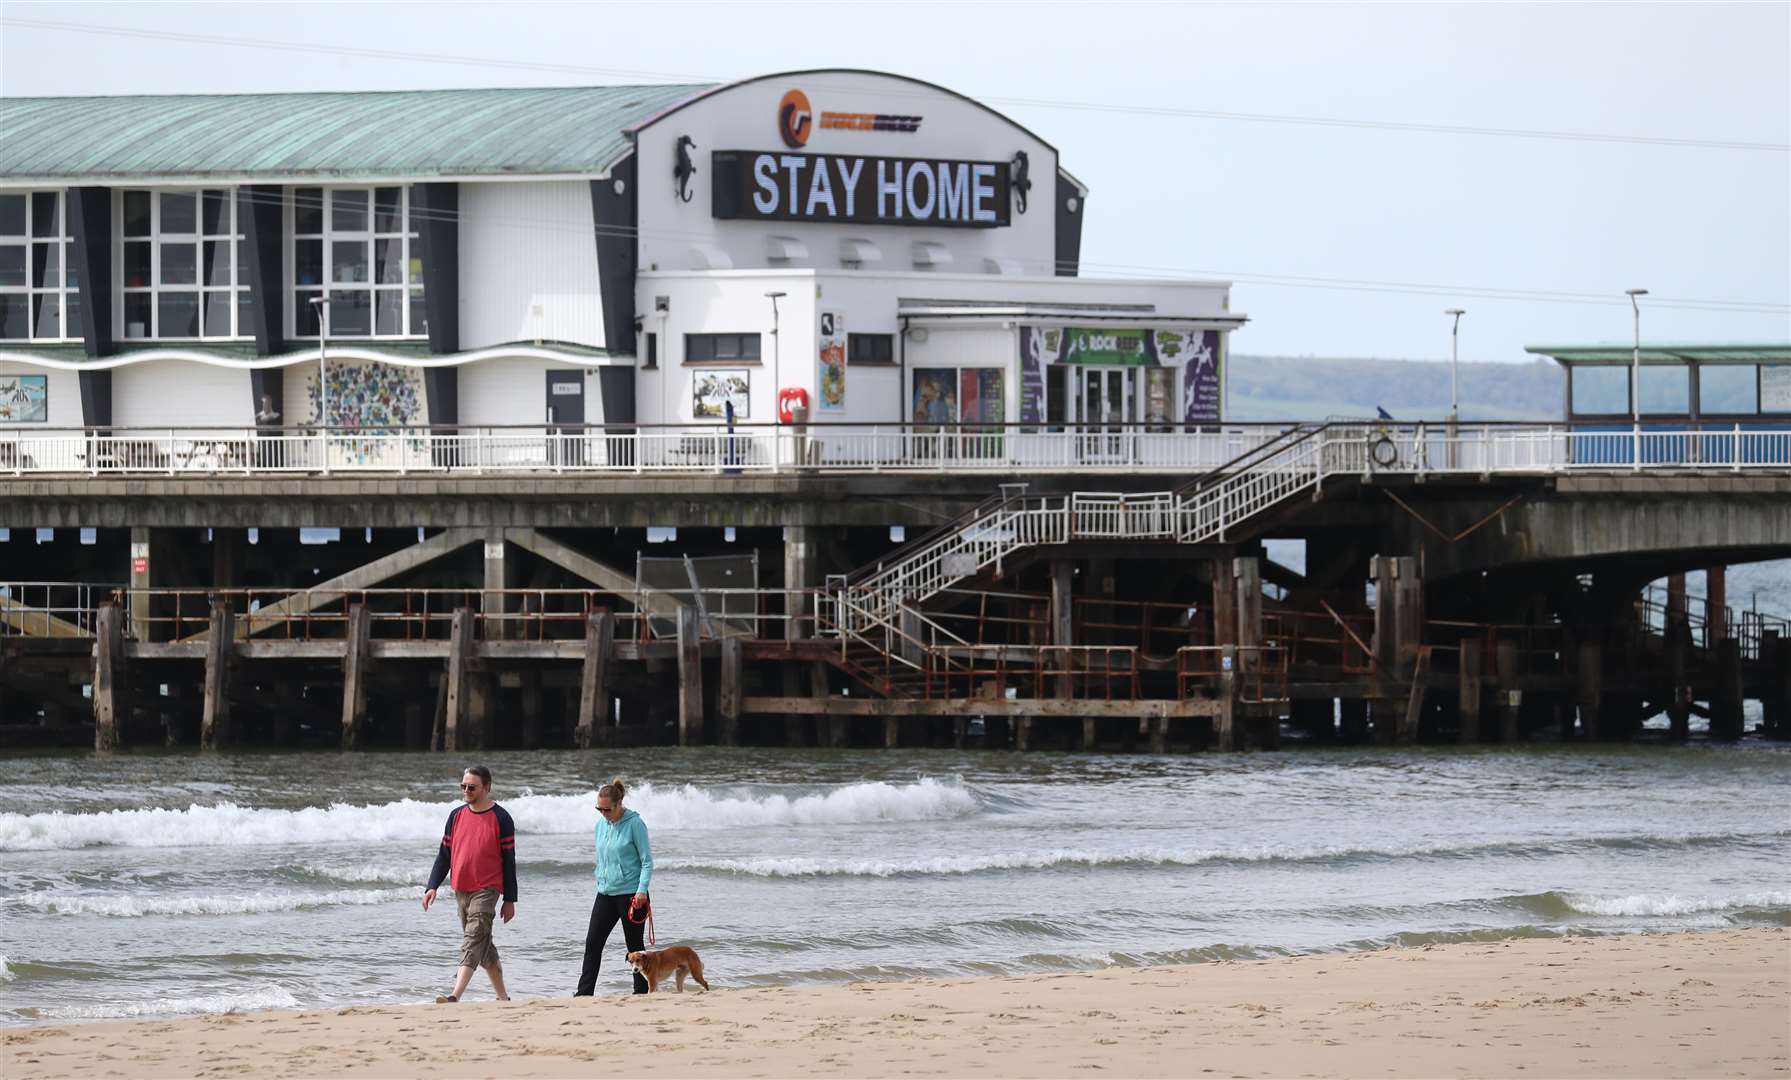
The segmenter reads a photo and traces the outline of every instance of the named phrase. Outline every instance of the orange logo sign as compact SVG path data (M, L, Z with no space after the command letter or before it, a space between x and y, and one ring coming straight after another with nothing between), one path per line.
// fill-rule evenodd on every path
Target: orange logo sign
M780 134L786 145L792 148L799 148L806 144L813 124L813 115L809 100L801 90L793 89L785 94L780 102L778 112L778 125Z

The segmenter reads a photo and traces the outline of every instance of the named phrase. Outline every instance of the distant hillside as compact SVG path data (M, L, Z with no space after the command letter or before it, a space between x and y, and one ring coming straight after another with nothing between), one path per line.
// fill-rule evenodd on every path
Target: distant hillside
M1449 413L1450 367L1447 362L1368 359L1275 357L1233 354L1229 374L1229 415L1236 420L1318 419L1331 415L1374 416L1377 404L1400 420L1442 419ZM1526 363L1464 363L1459 366L1461 408L1463 419L1560 420L1564 416L1562 368L1549 360Z

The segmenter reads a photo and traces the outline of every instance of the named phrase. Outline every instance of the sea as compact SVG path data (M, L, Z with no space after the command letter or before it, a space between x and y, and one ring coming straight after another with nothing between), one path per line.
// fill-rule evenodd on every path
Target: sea
M464 763L485 763L518 829L520 902L496 935L510 990L519 997L569 995L579 971L591 901L595 786L618 773L636 784L626 801L648 824L656 867L651 884L657 942L697 947L717 988L1087 970L1444 943L1791 924L1791 747L1749 739L1737 744L1302 749L1230 755L734 749L508 752L475 756L373 752L30 754L5 761L7 806L0 820L0 1025L426 1001L450 987L460 937L452 902L421 911L420 897ZM629 992L619 930L606 952L599 993ZM481 975L469 996L491 996Z

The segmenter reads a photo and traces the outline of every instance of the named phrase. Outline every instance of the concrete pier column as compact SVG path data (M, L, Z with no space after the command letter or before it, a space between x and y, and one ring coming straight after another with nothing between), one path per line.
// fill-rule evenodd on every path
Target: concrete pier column
M365 604L350 605L348 614L341 725L341 749L350 751L364 748L367 736L367 685L370 650L370 636L371 616Z
M1690 699L1691 689L1688 680L1688 663L1691 647L1691 633L1682 608L1679 619L1672 618L1669 606L1669 617L1665 632L1668 691L1667 711L1672 738L1684 740L1689 737Z
M720 682L718 704L721 745L736 747L739 743L739 724L743 693L743 642L740 637L729 635L720 640Z
M1079 748L1085 751L1093 751L1099 748L1098 727L1098 720L1094 717L1083 717L1081 720Z
M1716 689L1711 702L1710 736L1714 739L1729 741L1740 739L1744 733L1745 723L1743 708L1744 685L1739 640L1732 638L1725 638L1718 642L1714 651L1716 670Z
M1167 750L1169 720L1165 717L1160 716L1148 718L1150 752L1157 755L1165 754Z
M1032 729L1034 718L1029 716L1021 716L1014 719L1015 743L1015 749L1022 752L1030 750L1031 746Z
M899 749L901 741L901 717L889 716L884 718L883 745L885 749Z
M1050 567L1051 596L1050 609L1050 645L1063 647L1055 654L1060 671L1055 677L1052 692L1057 699L1068 700L1074 696L1074 680L1070 646L1074 645L1073 594L1073 579L1074 563L1066 559L1052 560Z
M1576 698L1579 709L1581 734L1586 741L1597 741L1600 736L1600 713L1603 702L1603 650L1601 641L1591 640L1578 643L1576 674Z
M1214 720L1216 749L1222 752L1230 752L1244 749L1246 740L1242 736L1239 722L1242 718L1242 708L1238 700L1238 681L1237 648L1232 643L1222 647L1220 669L1217 685L1218 713Z
M129 690L126 679L123 631L126 613L119 605L108 602L100 605L97 613L93 684L93 698L95 717L95 748L101 752L121 748L129 718Z
M1262 665L1260 649L1263 639L1262 593L1260 560L1255 557L1238 557L1233 560L1231 571L1235 588L1236 633L1232 639L1238 647L1239 670L1248 673L1258 673Z
M237 740L231 717L228 678L234 646L234 617L228 602L214 599L211 603L206 648L200 743L203 749L217 749L233 746Z
M614 639L614 616L608 609L598 609L588 616L585 629L585 652L581 670L578 710L574 741L577 747L583 749L593 745L595 728L600 724L607 727L612 721L607 682Z
M703 740L704 726L700 626L696 609L692 604L678 607L677 622L678 677L678 738L680 746L699 745Z
M1768 629L1763 633L1762 658L1768 675L1762 694L1762 718L1764 731L1767 737L1781 740L1791 738L1791 639L1781 635L1777 629Z
M451 623L449 656L445 676L445 709L443 726L442 749L451 753L471 748L470 729L469 674L473 648L473 611L463 606L454 611Z
M211 530L211 548L212 564L210 585L215 589L224 590L234 589L244 584L243 567L247 541L247 530L240 528L219 528ZM233 602L232 607L240 612L245 606Z
M1726 588L1726 566L1717 566L1706 569L1707 624L1707 647L1715 648L1716 644L1730 636L1727 623Z
M805 590L813 588L817 582L817 544L811 528L806 526L786 526L785 531L785 588L791 590ZM804 640L812 636L812 614L807 593L786 593L786 613L785 636L788 641Z
M506 617L509 599L503 591L509 587L507 545L501 529L487 530L483 546L483 567L484 589L481 602L481 610L485 616L484 639L489 640L504 640L512 636L514 628Z
M1210 644L1217 646L1235 644L1237 631L1236 592L1231 559L1212 559L1207 564L1207 575L1211 590Z
M542 673L539 667L531 665L522 668L519 673L521 682L520 689L521 733L522 748L526 750L542 749L543 742L543 715Z
M136 591L152 588L152 529L145 527L131 527L130 532L128 583L132 592L129 599L129 613L132 637L139 642L151 641L149 619L152 611L151 598Z

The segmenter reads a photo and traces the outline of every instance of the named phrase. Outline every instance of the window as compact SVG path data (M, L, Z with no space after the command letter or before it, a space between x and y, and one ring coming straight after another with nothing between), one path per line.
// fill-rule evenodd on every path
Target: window
M894 336L890 334L876 334L848 333L848 364L859 365L889 365L895 363L894 348Z
M725 333L721 334L685 334L685 363L720 362L735 364L742 363L758 363L761 358L761 339L758 333Z
M1753 364L1705 364L1698 367L1699 393L1699 411L1701 416L1743 414L1753 414L1759 412L1757 371Z
M644 363L642 367L652 369L658 366L657 334L650 332L645 335Z
M1571 368L1571 410L1574 415L1593 416L1629 416L1629 371L1627 367L1606 365L1594 366L1576 365Z
M123 190L121 288L125 339L215 339L247 335L246 320L239 327L239 314L247 303L248 279L242 266L243 248L237 217L237 198L235 189Z
M1659 415L1664 414L1687 415L1690 407L1689 386L1689 368L1682 364L1670 365L1643 365L1639 372L1639 399L1642 415Z
M0 339L23 340L58 340L80 337L79 293L73 267L68 262L70 247L64 211L64 194L58 191L0 193Z
M296 188L293 197L293 306L290 316L295 338L320 337L319 306L311 301L329 295L328 336L374 338L420 337L427 334L421 252L411 225L410 188L394 186L369 188Z

